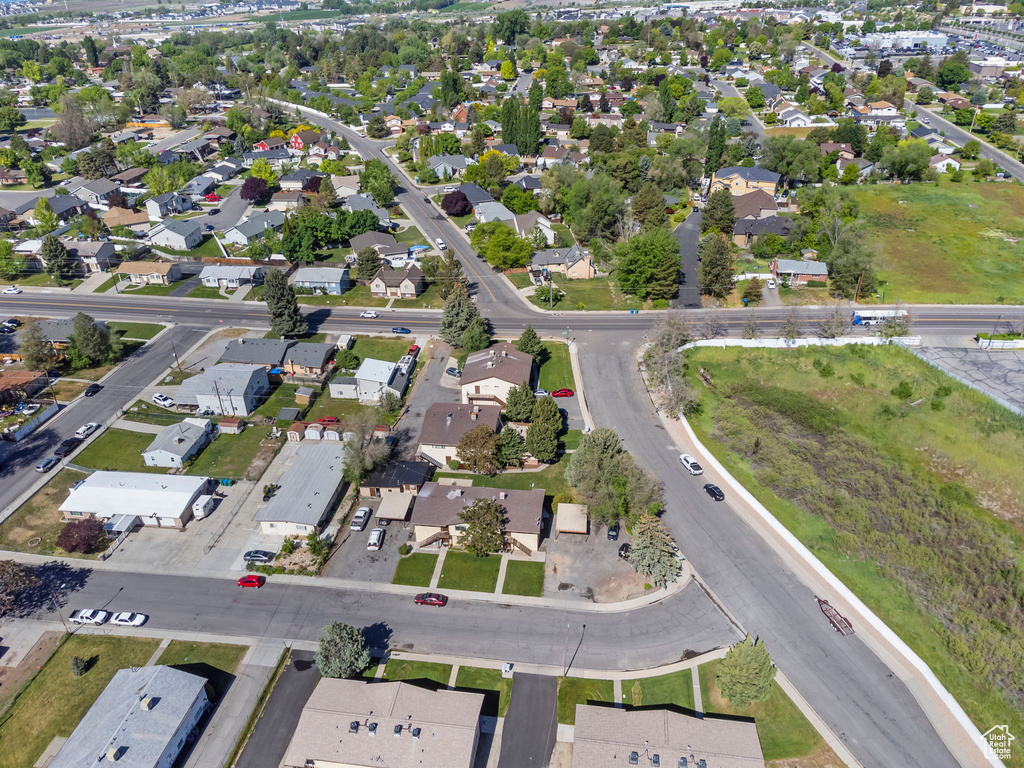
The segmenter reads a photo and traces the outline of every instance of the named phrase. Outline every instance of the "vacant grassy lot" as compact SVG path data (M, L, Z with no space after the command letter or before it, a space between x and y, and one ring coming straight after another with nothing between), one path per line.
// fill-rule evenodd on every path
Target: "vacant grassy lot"
M167 296L173 290L179 286L185 280L180 280L167 284L152 284L135 287L124 287L121 292L125 295Z
M296 403L295 398L295 394L299 385L293 384L280 384L271 394L267 399L254 413L258 416L264 416L273 418L277 417L282 408L289 407L300 407L300 411L306 407Z
M546 350L545 360L540 367L539 374L539 387L552 392L557 389L566 388L575 389L576 384L571 365L569 351L566 344L558 342L545 342L544 346Z
M480 557L466 552L450 551L446 557L438 584L439 589L455 589L486 592L495 592L501 559L497 556Z
M167 473L167 468L147 467L144 463L141 454L153 441L154 435L112 428L108 429L72 459L73 463L90 469L158 473Z
M444 303L436 283L430 283L421 295L413 299L399 299L394 302L392 306L396 308L431 309L441 309Z
M123 338L141 340L150 340L163 330L165 326L158 324L122 322L111 322L107 323L109 330L120 332Z
M60 522L59 506L66 500L71 485L88 477L85 473L69 469L62 469L0 525L0 548L47 555L59 552L65 556L62 550L57 549L56 540L64 524Z
M1024 621L1016 609L1024 588L1005 579L1006 563L1019 563L1024 555L1024 423L986 398L954 382L901 349L852 347L798 351L704 350L687 355L691 371L704 367L714 383L714 391L695 381L705 407L691 424L730 471L927 662L980 728L996 721L1024 731L1024 720L1017 702L1024 688L1024 672L1016 660L1024 656Z
M129 406L123 416L124 420L165 426L178 423L185 418L184 414L173 412L142 400L138 400ZM168 384L180 383L173 380ZM175 376L173 372L168 376Z
M624 704L638 707L643 706L673 705L693 711L695 705L691 670L681 670L676 672L654 677L631 681L627 680L622 682L622 696Z
M427 553L414 553L400 559L396 567L392 582L396 584L421 587L428 587L435 568L438 555Z
M502 677L501 670L461 666L456 677L456 688L467 689L483 692L497 692L497 716L504 717L508 709L513 683L512 679ZM485 713L489 703L485 695Z
M305 418L309 421L314 421L322 417L335 416L345 423L358 414L373 410L372 406L360 404L357 400L334 398L330 396L329 391L325 389L306 413Z
M384 674L386 680L430 680L443 687L447 685L451 675L452 665L399 659L392 659L387 662Z
M576 704L586 704L590 702L612 702L614 698L613 682L609 680L599 680L570 677L559 678L557 701L557 721L562 724L575 725Z
M407 353L409 347L414 343L414 339L410 337L397 337L389 338L362 336L355 336L351 351L362 360L368 358L396 362Z
M382 297L378 298L372 296L368 285L356 285L341 295L301 295L297 297L300 304L335 306L378 307L385 307L389 300Z
M556 273L554 277L555 286L566 295L553 306L554 311L579 310L621 310L650 308L652 304L624 294L616 287L613 275L583 280L570 280ZM531 300L538 306L544 309L549 309L549 288L546 284L538 287ZM509 275L516 278L517 288L529 284L529 276L525 275L526 281L518 275Z
M860 217L867 222L868 237L875 248L881 279L890 281L886 299L917 303L1024 303L1024 245L1005 241L1006 237L1024 237L1024 186L1004 183L955 183L943 181L936 184L916 184L904 186L873 185L850 188L860 205Z
M271 427L249 425L240 435L222 434L209 444L192 465L186 470L186 474L222 478L230 478L239 479L244 478L247 469L261 448L261 442L268 437Z
M13 704L0 723L0 740L5 745L0 751L0 768L26 768L33 765L49 742L56 736L68 737L117 671L132 666L144 666L159 646L159 640L95 635L73 635L65 641ZM74 677L69 662L76 656L92 661L90 669L81 677Z
M53 397L59 401L64 402L69 402L74 399L83 394L85 390L90 384L86 382L72 381L65 379L60 379L56 383L52 384L50 389L46 391L47 396L52 392Z
M502 592L506 594L541 597L543 593L545 570L545 565L541 562L532 562L516 560L510 560L507 565L505 579Z
M722 695L715 680L718 661L714 660L698 667L702 701L707 712L726 715L735 715L754 718L765 761L792 759L803 757L826 747L822 738L777 683L773 683L771 691L766 699L743 709L732 706Z
M234 673L249 647L243 645L212 643L204 643L176 640L172 640L157 660L157 664L172 666L186 672L204 677L209 681L214 691L213 700L217 701L226 691L234 678Z

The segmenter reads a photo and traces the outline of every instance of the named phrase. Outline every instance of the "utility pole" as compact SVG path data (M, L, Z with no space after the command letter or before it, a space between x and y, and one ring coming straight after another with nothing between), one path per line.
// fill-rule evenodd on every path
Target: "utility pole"
M170 343L172 351L172 355L174 356L175 362L175 367L181 372L181 367L180 362L176 353L175 345L173 339L171 339Z
M855 292L855 297L854 301L859 300L859 296L861 289L864 276L864 272L863 269L858 280L857 288Z

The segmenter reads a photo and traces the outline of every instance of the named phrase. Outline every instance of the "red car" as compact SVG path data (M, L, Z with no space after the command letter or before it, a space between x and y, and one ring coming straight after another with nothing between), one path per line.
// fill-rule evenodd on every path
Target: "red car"
M414 602L418 605L427 605L437 607L442 607L446 605L448 601L448 597L447 596L435 593L423 593L418 595L414 598Z
M237 583L239 587L245 587L260 588L265 584L266 580L265 576L256 574L250 574L240 578Z
M553 391L551 396L556 398L563 397L573 397L575 393L572 389L564 388Z
M209 202L218 202L223 198L219 195L214 193L209 194L205 195L205 200Z
M341 421L336 417L322 417L317 419L317 423L324 424L337 424Z
M409 356L416 357L418 356L420 349L419 345L411 345L408 350L407 353Z

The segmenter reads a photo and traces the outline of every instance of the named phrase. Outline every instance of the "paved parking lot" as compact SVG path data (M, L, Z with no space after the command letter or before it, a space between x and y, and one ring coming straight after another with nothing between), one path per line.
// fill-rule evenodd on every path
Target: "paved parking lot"
M331 557L325 570L325 575L331 577L356 579L364 581L390 583L399 557L398 547L411 539L411 529L393 521L388 526L381 526L385 532L383 547L377 551L367 551L366 546L372 528L377 527L376 521L372 518L362 531L350 531L346 524L341 530L342 541ZM376 506L376 501L361 501L359 506L368 506L373 510Z
M545 546L547 563L544 592L546 597L557 597L598 602L614 602L643 593L643 578L632 569L617 553L620 546L629 541L629 535L622 529L617 541L609 541L604 528L592 532L587 540L581 535L563 534L558 538L549 538Z

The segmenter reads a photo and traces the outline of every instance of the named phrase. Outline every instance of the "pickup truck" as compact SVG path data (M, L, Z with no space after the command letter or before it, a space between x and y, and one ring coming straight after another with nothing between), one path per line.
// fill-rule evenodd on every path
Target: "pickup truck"
M109 612L103 610L93 609L80 609L73 612L68 618L72 623L80 625L91 625L98 626L104 624L110 616Z

